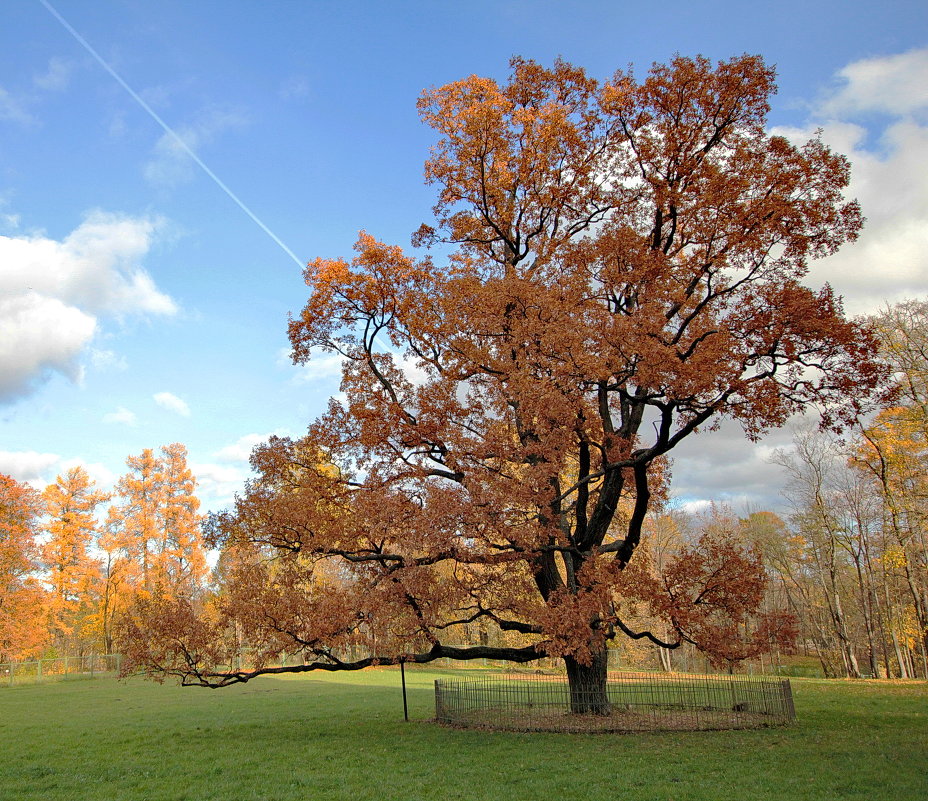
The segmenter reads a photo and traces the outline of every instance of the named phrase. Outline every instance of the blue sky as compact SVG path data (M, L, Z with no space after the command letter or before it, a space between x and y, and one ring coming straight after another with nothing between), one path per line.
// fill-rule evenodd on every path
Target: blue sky
M258 2L185 0L52 0L52 6L139 97L134 99L39 0L6 0L0 17L0 471L42 487L69 464L82 462L104 486L124 471L125 456L176 441L187 444L206 508L222 506L246 476L249 447L274 431L298 435L338 389L337 369L331 358L297 369L287 361L286 313L300 310L307 295L296 261L348 255L359 228L402 246L430 213L433 191L422 184L422 165L433 135L418 119L414 105L421 90L475 73L504 79L513 54L549 63L559 55L602 78L632 63L639 74L678 53L721 59L745 52L760 53L779 70L770 125L798 139L821 127L827 140L854 161L854 185L870 223L859 243L813 269L810 282L832 281L854 314L928 292L928 12L923 0L882 2L665 2L659 5L626 2ZM776 504L782 476L765 458L789 436L775 433L759 448L745 446L736 430L725 427L676 455L676 492L685 501L720 499L757 506ZM142 103L159 116L270 231L271 237L155 122Z

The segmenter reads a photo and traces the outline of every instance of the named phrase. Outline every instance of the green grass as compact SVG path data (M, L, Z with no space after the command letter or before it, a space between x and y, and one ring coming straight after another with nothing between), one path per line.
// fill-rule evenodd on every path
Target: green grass
M921 801L928 798L928 684L793 680L799 724L783 729L627 735L524 734L447 729L427 722L433 711L432 679L449 671L408 670L411 723L403 722L398 670L380 669L354 674L266 679L217 691L110 679L0 688L0 800L5 801L193 801L410 799L553 799L567 801L594 799L695 800L887 799Z

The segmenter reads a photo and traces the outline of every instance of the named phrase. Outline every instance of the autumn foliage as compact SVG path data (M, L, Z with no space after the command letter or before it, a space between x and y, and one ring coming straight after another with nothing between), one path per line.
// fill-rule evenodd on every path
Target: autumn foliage
M44 593L35 575L39 553L35 539L40 499L36 491L0 473L0 657L17 658L28 655L45 644L46 630L42 619L44 615Z
M716 667L728 667L776 648L787 650L794 645L797 634L796 621L793 614L785 610L759 612L767 585L767 577L760 551L746 548L729 532L707 531L691 544L685 544L659 570L650 564L646 553L622 572L617 586L625 604L643 603L651 617L661 622L665 630L674 632L676 641L690 642L704 652ZM624 632L633 638L641 636L619 622Z
M645 515L668 488L668 456L682 440L729 417L753 438L812 406L834 427L861 413L881 375L870 330L845 318L830 288L808 289L803 282L809 260L832 253L861 229L860 209L844 197L849 163L816 138L799 147L764 130L774 75L759 57L741 56L718 64L684 56L653 67L643 81L623 71L601 84L564 61L549 68L516 58L508 83L475 76L422 93L420 115L438 134L424 173L438 194L434 224L421 226L414 242L432 250L416 257L362 232L353 259L316 259L304 272L311 296L288 326L295 362L308 362L321 350L343 357L342 400L334 400L301 440L274 438L254 452L255 478L230 511L211 520L212 542L240 555L216 604L168 632L166 616L135 631L134 659L153 673L216 686L257 676L282 653L300 651L308 664L289 669L349 669L379 662L488 657L527 662L546 654L564 657L572 687L602 687L607 641L624 633L667 645L694 642L718 661L738 661L754 647L740 622L755 611L764 585L761 565L748 550L716 539L692 543L658 578L637 562ZM648 604L667 625L667 632L637 631L622 615L631 599ZM257 646L256 670L235 670L232 630ZM463 645L460 631L488 628L501 633L495 644ZM788 635L789 622L770 617L761 638ZM600 711L605 699L592 692L576 711Z
M151 449L127 459L129 472L118 481L114 492L101 491L83 467L70 467L41 493L0 473L0 661L115 652L118 627L126 625L137 604L155 597L165 601L181 596L188 601L203 594L207 574L206 553L202 541L194 478L186 462L186 448L178 443L163 447L159 457Z
M47 487L43 495L47 537L41 548L42 562L47 578L48 595L47 606L48 622L52 641L65 650L76 644L93 642L99 632L99 612L98 605L102 575L101 565L91 553L99 532L99 521L96 514L97 507L109 499L110 495L94 488L94 482L82 467L73 467Z

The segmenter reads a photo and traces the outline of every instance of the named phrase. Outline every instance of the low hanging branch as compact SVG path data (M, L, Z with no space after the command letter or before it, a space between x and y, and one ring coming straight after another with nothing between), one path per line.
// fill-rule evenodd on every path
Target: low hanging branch
M401 663L425 664L443 658L462 660L482 659L523 663L536 660L540 657L534 647L520 648L498 648L479 646L464 648L444 646L435 646L428 652L408 655L367 657L358 660L344 661L329 657L332 661L318 661L305 664L259 668L248 671L216 672L202 670L194 665L189 665L189 670L156 671L156 674L164 673L180 677L182 686L200 686L212 688L220 688L236 683L244 683L259 676L318 671L354 671L374 666L397 665Z

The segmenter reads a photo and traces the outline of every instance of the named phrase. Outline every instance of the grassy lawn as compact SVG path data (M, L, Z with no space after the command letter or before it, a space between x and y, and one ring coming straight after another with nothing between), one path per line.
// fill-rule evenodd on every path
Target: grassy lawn
M449 671L408 670L411 722L403 722L398 670L378 669L361 673L260 680L216 691L111 679L72 681L0 689L0 800L5 801L193 801L410 799L551 799L566 801L597 799L743 801L747 799L883 799L922 801L928 797L928 684L793 680L799 724L791 728L747 731L619 735L520 734L446 729L426 722L433 713L432 679Z

